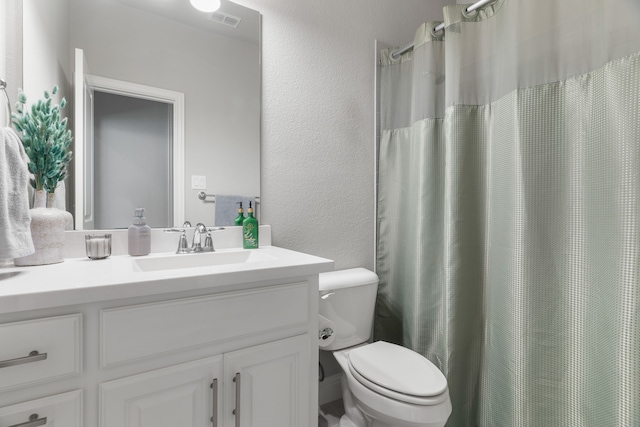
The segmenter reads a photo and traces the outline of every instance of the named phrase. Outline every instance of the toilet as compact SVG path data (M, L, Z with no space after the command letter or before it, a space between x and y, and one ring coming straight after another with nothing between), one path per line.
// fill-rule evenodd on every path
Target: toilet
M409 349L383 341L367 343L371 333L378 282L377 274L363 268L358 268L319 274L319 314L330 321L333 334L321 350L331 351L342 369L342 390L345 413L340 420L340 427L443 427L452 411L446 379L436 366L423 356Z

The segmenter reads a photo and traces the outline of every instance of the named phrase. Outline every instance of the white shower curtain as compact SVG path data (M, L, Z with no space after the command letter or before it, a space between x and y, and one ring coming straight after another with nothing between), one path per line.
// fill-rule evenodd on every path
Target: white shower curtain
M445 35L431 33L437 22L425 23L416 33L414 51L396 59L383 50L378 207L377 271L381 279L376 316L376 338L401 343L431 359L448 377L453 409L448 426L525 427L640 427L640 0L499 0L479 11L467 15L463 5L445 7Z

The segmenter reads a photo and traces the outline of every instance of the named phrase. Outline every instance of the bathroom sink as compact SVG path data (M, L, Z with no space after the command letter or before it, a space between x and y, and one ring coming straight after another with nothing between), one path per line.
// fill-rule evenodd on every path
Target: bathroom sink
M182 269L240 264L269 261L276 259L272 256L253 250L244 250L242 251L215 252L192 254L179 254L164 256L137 258L133 259L134 268L138 271L144 272Z

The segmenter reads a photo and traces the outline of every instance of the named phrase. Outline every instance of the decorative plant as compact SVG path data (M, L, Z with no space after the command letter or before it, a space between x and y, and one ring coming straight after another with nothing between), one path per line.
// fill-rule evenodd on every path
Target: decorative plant
M16 105L17 112L12 115L14 125L22 134L22 140L25 151L29 158L28 168L33 177L30 184L37 190L44 190L48 193L54 193L58 183L67 177L67 166L72 157L72 153L69 149L72 140L71 131L67 129L67 118L61 118L60 112L66 105L66 99L62 99L59 105L53 104L51 95L45 90L43 99L39 100L31 106L31 112L24 108L27 100L23 92L19 93ZM58 91L58 87L54 86L51 94L55 95Z

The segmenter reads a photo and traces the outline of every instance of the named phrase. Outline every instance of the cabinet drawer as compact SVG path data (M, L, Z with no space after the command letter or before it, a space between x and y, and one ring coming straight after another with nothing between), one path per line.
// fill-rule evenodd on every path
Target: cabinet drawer
M68 427L82 427L82 390L73 391L0 408L0 426L7 427L27 425L26 423L30 421L35 425L59 426Z
M80 314L56 317L20 322L0 324L0 391L20 387L30 386L42 382L54 380L81 372L81 357L82 341L81 337L82 323L82 318Z
M308 283L299 283L246 291L183 299L111 309L101 310L101 367L107 367L129 361L216 343L291 327L302 326L308 324Z

